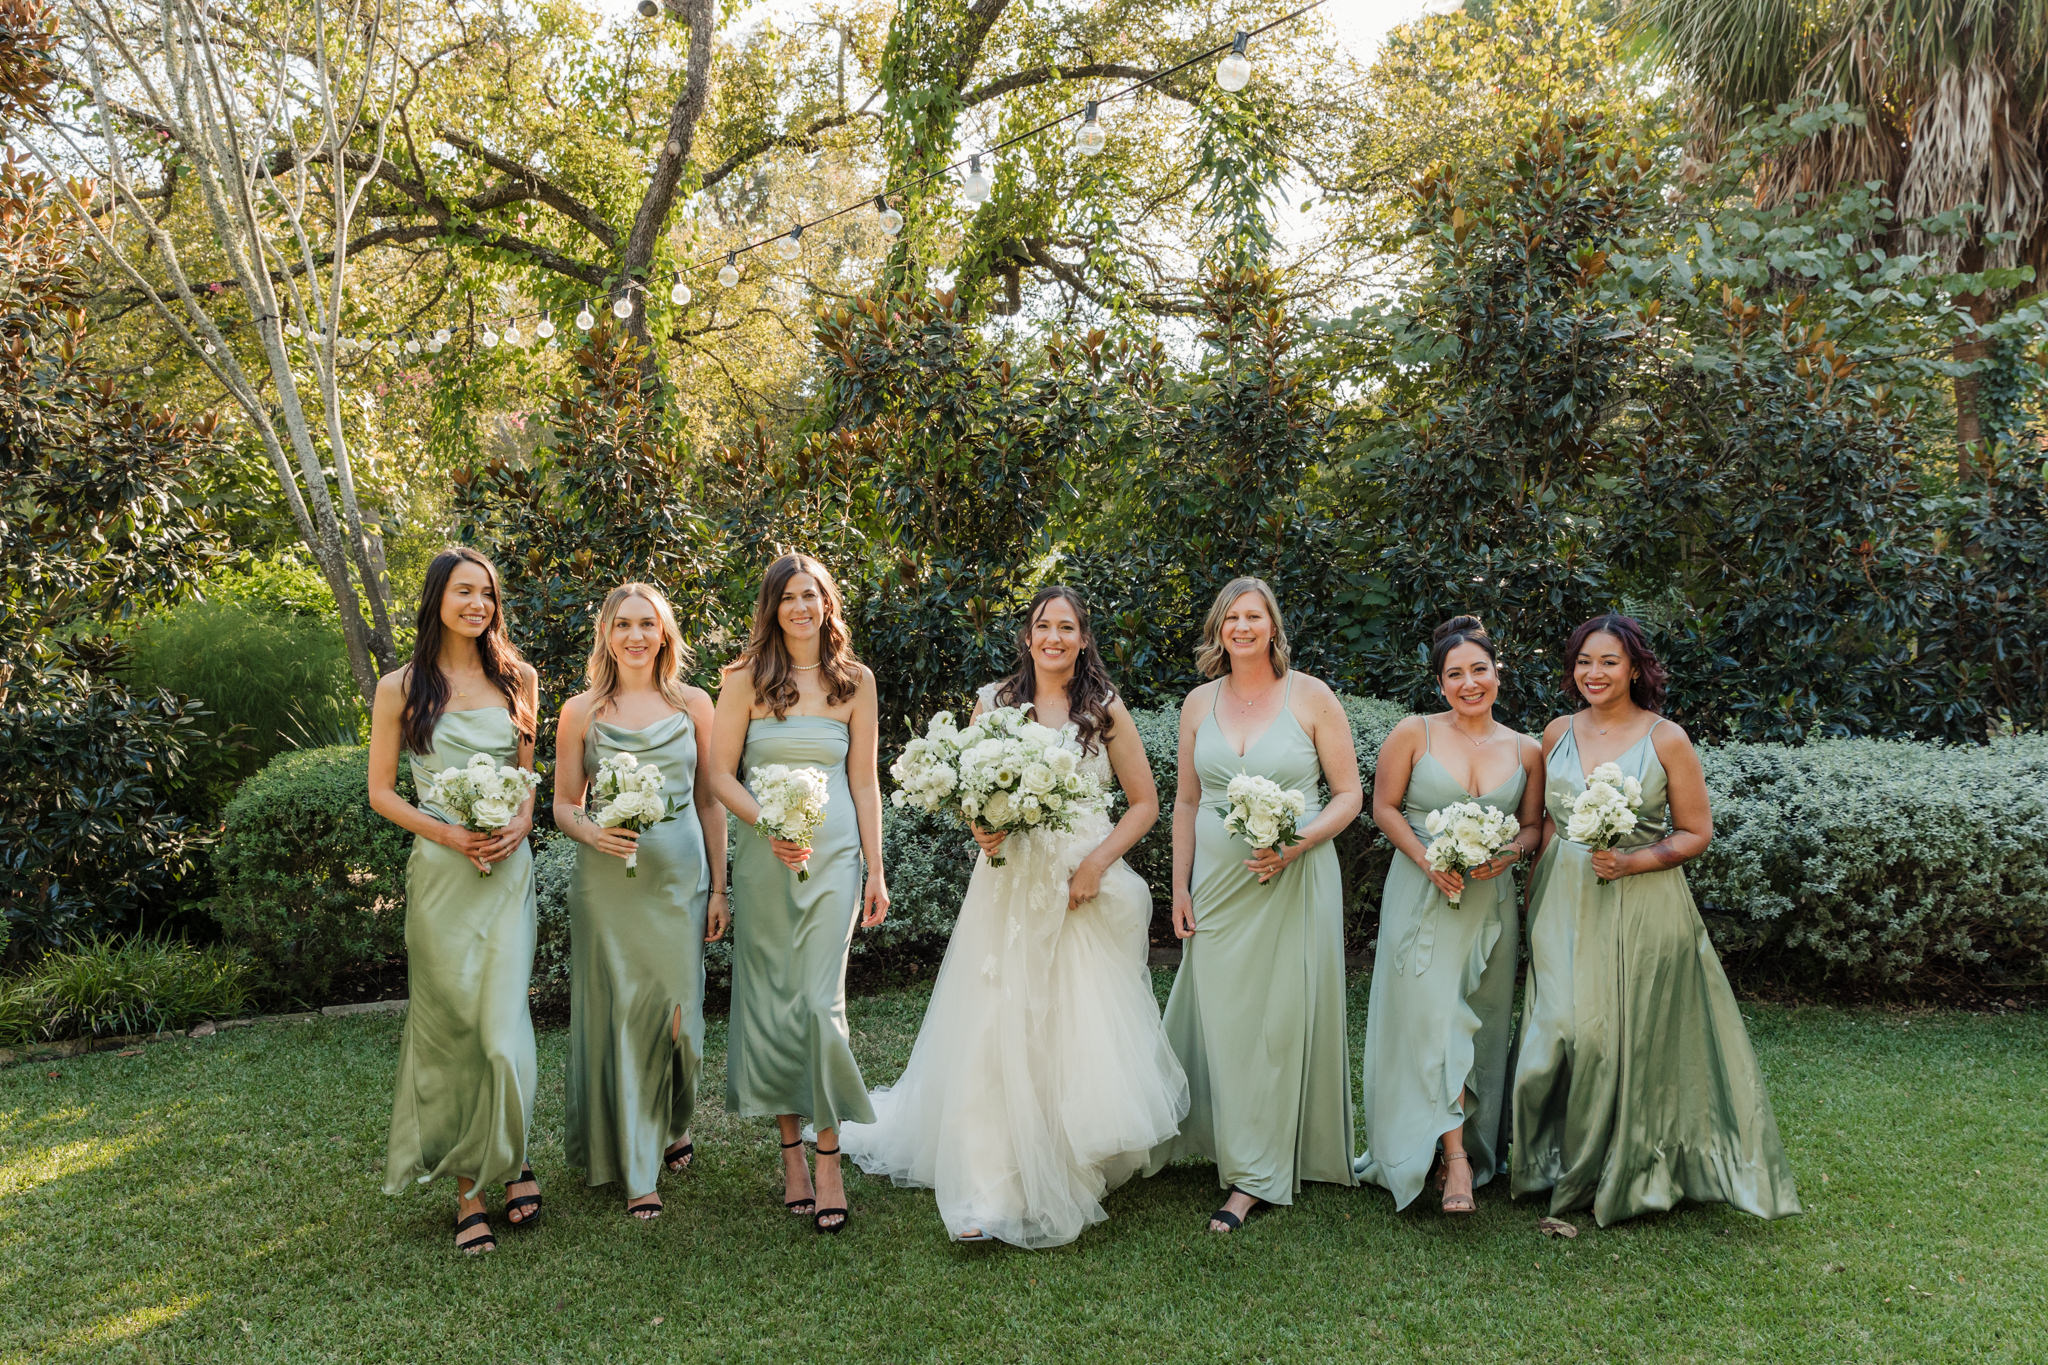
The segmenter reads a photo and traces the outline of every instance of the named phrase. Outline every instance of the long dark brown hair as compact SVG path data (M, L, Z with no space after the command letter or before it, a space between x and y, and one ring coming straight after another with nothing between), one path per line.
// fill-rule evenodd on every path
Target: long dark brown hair
M415 647L406 683L406 697L401 719L402 740L407 751L424 754L431 750L434 730L449 702L450 686L438 663L444 632L441 616L442 601L456 565L467 562L483 569L489 577L494 607L490 622L476 643L485 676L504 696L516 730L523 739L534 735L534 718L527 705L520 677L521 657L509 638L500 575L491 560L476 550L453 545L436 555L426 570L416 621Z
M1035 701L1036 673L1031 650L1032 629L1045 605L1057 599L1068 603L1078 619L1082 638L1082 649L1066 689L1070 720L1075 724L1083 751L1093 753L1107 741L1114 722L1109 706L1117 696L1099 652L1085 602L1071 589L1063 585L1048 585L1033 597L1017 634L1018 669L999 684L994 697L998 705L1013 706Z
M1644 630L1636 620L1621 613L1608 613L1583 623L1573 631L1566 646L1563 661L1565 668L1563 691L1572 704L1585 703L1575 680L1575 660L1588 639L1595 633L1607 633L1617 640L1631 665L1630 695L1636 706L1648 711L1660 711L1666 697L1668 674L1649 644Z
M861 680L861 664L851 648L840 592L834 579L820 562L798 551L777 558L766 571L757 600L748 643L733 666L751 665L755 705L767 707L779 721L802 699L779 618L779 604L790 580L799 574L809 574L818 584L825 610L820 629L820 676L829 706L837 706L853 698Z

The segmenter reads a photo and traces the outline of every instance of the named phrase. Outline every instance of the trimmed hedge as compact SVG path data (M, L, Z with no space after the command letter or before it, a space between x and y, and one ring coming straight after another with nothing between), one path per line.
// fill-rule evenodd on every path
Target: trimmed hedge
M1902 741L1830 740L1795 748L1762 744L1703 748L1718 838L1687 871L1711 933L1732 973L1756 981L1858 990L1927 989L1966 975L1979 985L2024 985L2048 981L2048 737L2025 737L1968 749ZM215 909L229 943L249 949L275 986L310 1000L346 972L389 963L403 951L403 866L410 838L368 810L364 750L339 748L282 756L242 788L215 856L225 891ZM885 845L894 905L883 928L855 932L852 960L865 975L919 971L942 955L972 866L971 844L960 831L920 813L886 808ZM566 1007L568 980L567 888L576 850L565 835L542 836L535 855L540 924L534 979L537 1005ZM1355 953L1371 949L1391 846L1363 819L1336 841L1345 876L1347 946ZM1169 939L1170 822L1164 818L1129 858L1154 891L1154 938ZM1346 697L1363 781L1369 792L1377 749L1404 713L1388 702ZM1135 716L1164 799L1170 802L1176 778L1177 713L1164 707ZM706 955L713 983L729 981L730 947L720 943Z

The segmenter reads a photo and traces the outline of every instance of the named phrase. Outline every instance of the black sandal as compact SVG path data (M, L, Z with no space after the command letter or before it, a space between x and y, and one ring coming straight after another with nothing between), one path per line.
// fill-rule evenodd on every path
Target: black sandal
M1230 1232L1237 1231L1250 1219L1267 1206L1265 1201L1253 1197L1253 1203L1242 1218L1231 1212L1225 1207L1220 1207L1209 1216L1210 1221L1223 1223ZM1233 1185L1227 1188L1227 1194L1244 1194L1248 1193Z
M681 1173L689 1168L694 1154L694 1141L686 1141L665 1151L663 1160L668 1170L674 1173Z
M658 1192L651 1192L635 1201L629 1201L626 1207L627 1215L637 1221L652 1221L661 1215L664 1205Z
M487 1212L479 1211L457 1221L454 1229L457 1249L466 1254L480 1254L496 1250L496 1238L491 1230ZM466 1241L459 1234L480 1225L485 1228L484 1234Z
M530 1164L524 1167L520 1176L506 1185L505 1213L509 1224L515 1230L524 1230L536 1223L541 1213L542 1198L538 1193L516 1197L511 1196L511 1186L522 1183L539 1184ZM514 1211L531 1208L529 1213L514 1219Z
M826 1208L816 1208L813 1215L814 1229L821 1235L835 1235L844 1230L850 1221L850 1212L846 1207ZM818 1156L838 1156L841 1149L836 1147L828 1151L814 1146L814 1150ZM839 1220L835 1223L827 1223L825 1220L836 1215Z
M814 1213L816 1206L815 1196L785 1200L785 1207L791 1212L800 1216L810 1216ZM804 1146L804 1140L800 1138L791 1142L784 1142L780 1144L783 1150Z

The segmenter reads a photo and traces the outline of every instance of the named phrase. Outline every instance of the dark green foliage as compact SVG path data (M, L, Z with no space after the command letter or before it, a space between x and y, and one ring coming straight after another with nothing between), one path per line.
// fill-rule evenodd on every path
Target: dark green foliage
M344 978L390 966L401 958L404 946L405 868L413 837L369 808L366 748L338 747L283 754L245 783L225 811L224 826L212 860L219 891L209 907L227 943L250 954L264 989L311 1003L326 1001ZM409 777L401 771L400 792L411 800Z
M92 1038L183 1029L202 1020L240 1015L249 1001L249 966L237 952L217 947L197 948L175 939L136 937L124 940L93 939L73 949L50 952L20 977L0 982L0 1044L12 1045L77 1037Z

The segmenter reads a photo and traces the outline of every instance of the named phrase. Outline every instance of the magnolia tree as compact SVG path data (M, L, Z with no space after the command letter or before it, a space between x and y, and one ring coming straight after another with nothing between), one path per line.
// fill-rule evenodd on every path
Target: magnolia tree
M402 0L304 0L256 9L205 0L66 0L64 44L80 97L78 120L46 119L26 141L39 162L66 185L71 207L100 249L240 407L264 448L296 528L336 596L356 682L369 699L379 673L396 664L378 517L361 498L342 413L344 371L357 342L345 337L352 233L367 190L378 179L390 130L417 78L402 49ZM176 240L148 207L167 193L158 183L173 163L195 183L212 236L202 241ZM219 306L225 291L238 291L246 311Z

